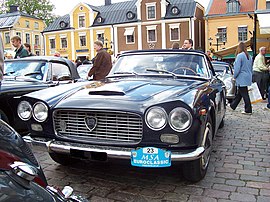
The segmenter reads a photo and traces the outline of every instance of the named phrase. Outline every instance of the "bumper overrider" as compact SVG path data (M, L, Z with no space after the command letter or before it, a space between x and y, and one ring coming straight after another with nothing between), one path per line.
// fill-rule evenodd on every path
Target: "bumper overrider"
M45 151L58 153L70 155L72 149L73 150L88 152L95 152L106 153L108 158L126 159L130 159L131 157L131 151L133 148L114 147L110 146L99 146L77 143L66 142L53 140L48 140L44 138L33 138L29 136L24 136L23 138L25 142L29 144L31 146L38 146L42 147ZM199 147L194 150L187 153L181 152L175 152L173 151L171 155L171 160L174 161L190 161L198 159L203 155L205 151L204 147Z

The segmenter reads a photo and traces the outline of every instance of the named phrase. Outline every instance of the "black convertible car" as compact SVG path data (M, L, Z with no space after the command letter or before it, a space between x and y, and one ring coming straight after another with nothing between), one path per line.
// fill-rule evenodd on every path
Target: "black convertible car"
M19 132L25 131L26 127L20 120L17 115L18 98L24 94L43 89L73 82L78 80L80 78L76 69L76 67L71 61L64 58L55 57L39 56L34 56L25 58L13 60L6 60L4 66L4 79L2 82L0 93L0 118L8 123L15 128Z
M53 91L48 89L36 92L23 96L18 107L18 116L28 124L32 136L25 136L25 141L45 146L53 160L64 165L76 162L78 158L105 161L111 158L128 159L133 166L146 167L169 167L174 161L183 162L183 174L188 180L199 181L204 177L209 163L212 146L212 141L219 127L223 127L225 112L225 86L216 76L210 61L204 53L197 51L171 50L151 50L149 51L132 51L123 53L118 59L111 72L104 81L91 81L86 85L80 83L69 85L68 88L58 87Z

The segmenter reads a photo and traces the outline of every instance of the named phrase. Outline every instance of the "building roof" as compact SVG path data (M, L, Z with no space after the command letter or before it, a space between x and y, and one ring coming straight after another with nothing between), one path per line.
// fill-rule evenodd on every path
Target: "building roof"
M62 30L71 29L70 24L70 16L71 15L67 14L66 15L59 17L47 27L42 31L45 32L58 31Z
M206 16L217 15L231 15L231 13L229 14L227 14L227 6L226 4L228 0L210 0L209 6L206 13ZM240 4L240 12L238 13L245 13L254 12L255 6L255 1L257 0L239 0Z
M0 29L13 27L19 18L19 17L23 16L26 17L40 20L40 19L35 17L22 12L16 11L16 12L1 14L0 15Z
M126 1L117 3L113 3L109 5L97 6L93 6L87 3L85 4L98 13L93 23L92 27L99 26L109 25L120 24L139 21L137 15L137 9L136 4L138 0L130 0ZM196 4L195 0L165 0L168 2L167 11L164 19L184 18L189 17L194 17L195 12ZM46 28L45 28L43 32L59 31L60 30L71 29L70 22L70 15L66 15L58 18ZM173 14L170 9L176 7L180 10L177 14ZM132 12L133 16L132 18L128 18L127 15L128 12ZM63 27L60 26L61 22L65 22L67 26ZM101 23L97 18L102 18Z

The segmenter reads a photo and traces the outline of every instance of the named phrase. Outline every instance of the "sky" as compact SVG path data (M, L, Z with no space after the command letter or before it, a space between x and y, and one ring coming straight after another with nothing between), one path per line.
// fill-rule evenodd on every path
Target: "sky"
M105 0L50 0L52 4L54 4L56 8L54 11L55 14L61 16L62 16L69 13L78 3L83 2L90 4L95 6L104 5ZM205 11L207 8L208 4L210 0L196 0L205 7ZM124 0L112 0L112 3L121 2L126 1Z

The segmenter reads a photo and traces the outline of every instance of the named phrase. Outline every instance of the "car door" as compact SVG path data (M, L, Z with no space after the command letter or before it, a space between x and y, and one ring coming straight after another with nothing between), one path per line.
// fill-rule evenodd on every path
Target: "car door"
M54 62L51 62L48 75L49 75L49 80L53 82L53 83L62 84L71 83L72 81L72 75L70 69L66 64Z

